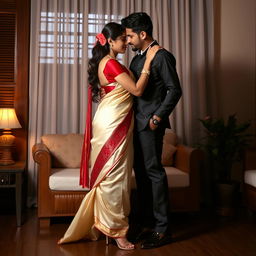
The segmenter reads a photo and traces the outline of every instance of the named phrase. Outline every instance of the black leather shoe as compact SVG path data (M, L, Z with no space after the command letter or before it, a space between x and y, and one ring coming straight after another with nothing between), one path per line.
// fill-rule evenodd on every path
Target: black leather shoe
M172 242L172 238L171 235L163 234L164 233L153 232L149 238L144 241L141 245L141 248L144 249L150 249L160 247L164 245L168 244Z
M130 239L131 242L136 243L140 242L151 237L153 232L152 229L146 228L143 229L132 237Z

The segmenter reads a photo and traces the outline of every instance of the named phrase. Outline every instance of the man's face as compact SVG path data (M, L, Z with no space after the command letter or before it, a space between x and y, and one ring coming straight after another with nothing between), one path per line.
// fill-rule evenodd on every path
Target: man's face
M127 39L126 43L130 45L131 45L133 51L141 50L142 48L143 42L141 38L137 33L133 32L133 30L129 28L126 28L126 35Z

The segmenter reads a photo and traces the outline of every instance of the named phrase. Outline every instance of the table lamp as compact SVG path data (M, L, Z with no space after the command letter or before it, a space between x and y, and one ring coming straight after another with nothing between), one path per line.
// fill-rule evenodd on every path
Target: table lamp
M0 108L0 129L3 129L3 133L0 137L0 148L1 152L0 161L0 165L11 165L15 163L13 159L12 158L12 149L14 142L15 138L16 137L12 135L11 130L11 129L16 128L21 128L21 126L16 115L15 110L14 108Z

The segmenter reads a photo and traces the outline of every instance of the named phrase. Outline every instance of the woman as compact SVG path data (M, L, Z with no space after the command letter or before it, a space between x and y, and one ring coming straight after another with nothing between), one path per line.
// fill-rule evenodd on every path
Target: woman
M101 33L96 36L97 40L92 52L92 57L89 62L89 66L88 73L94 101L99 101L100 95L100 90L104 89L106 95L101 99L92 124L92 138L90 143L84 143L84 146L90 144L91 148L90 155L90 160L91 164L90 173L88 173L88 155L84 149L82 155L81 173L80 182L83 187L90 187L90 192L85 196L77 213L64 236L59 242L60 244L87 238L95 240L99 237L99 231L103 233L108 237L114 238L117 244L120 249L129 250L134 249L134 245L127 240L126 236L128 229L128 216L130 209L129 193L130 189L130 178L133 162L133 141L132 137L133 127L133 99L131 94L138 96L142 94L148 81L150 66L151 62L159 48L158 46L149 49L142 73L137 83L134 82L129 71L115 59L118 53L124 53L126 49L126 35L124 29L121 25L113 22L106 24ZM87 127L86 136L90 133L89 127Z

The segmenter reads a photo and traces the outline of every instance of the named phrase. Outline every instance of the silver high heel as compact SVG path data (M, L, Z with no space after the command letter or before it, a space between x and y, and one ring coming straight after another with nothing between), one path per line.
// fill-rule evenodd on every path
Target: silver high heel
M107 236L106 237L106 245L109 245L111 241L111 238Z
M110 244L112 239L114 239L119 249L124 250L131 250L135 249L135 246L132 244L130 244L134 246L132 247L125 247L121 246L117 239L116 239L106 236L106 245L109 245Z

